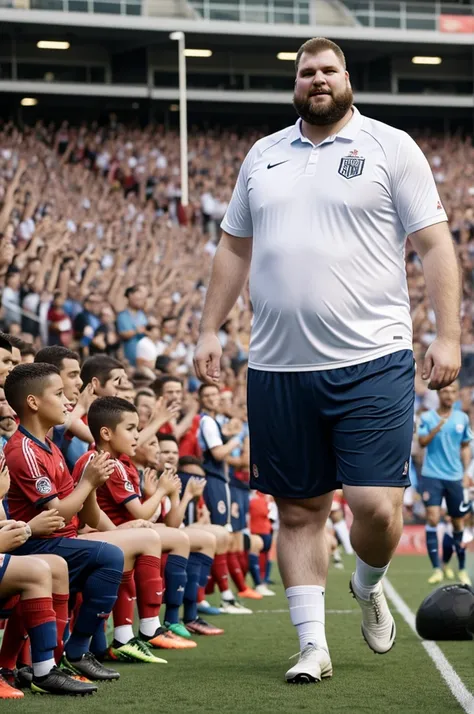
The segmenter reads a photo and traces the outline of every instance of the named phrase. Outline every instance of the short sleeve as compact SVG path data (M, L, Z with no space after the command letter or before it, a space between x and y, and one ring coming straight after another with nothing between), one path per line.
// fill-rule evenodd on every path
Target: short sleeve
M32 447L29 440L25 439L21 449L16 449L13 451L5 451L5 460L10 472L10 477L12 481L22 494L27 502L36 506L40 506L58 497L56 485L54 481L54 477L48 471L48 467L41 458L41 457Z
M414 140L403 132L402 137L399 145L394 169L392 173L392 198L399 218L407 235L427 227L447 220L447 216L441 203L436 185L428 162L423 153Z
M139 496L135 491L133 483L124 476L120 468L121 467L116 467L110 477L101 488L107 489L108 492L112 500L117 504L123 504Z
M422 416L420 422L420 424L418 428L418 435L421 436L426 436L430 433L431 429L427 418Z
M123 311L118 314L117 319L117 330L120 332L126 332L132 329L134 329L134 325L128 312L127 311Z
M471 427L469 422L469 418L466 414L465 417L465 422L463 434L462 439L462 443L464 444L468 443L473 440L473 435Z
M247 155L240 169L237 181L232 196L231 200L221 224L221 229L235 237L253 237L253 226L250 208L248 192L248 184L249 170L252 159L252 149Z
M217 424L214 419L206 415L201 418L200 427L202 437L208 450L224 444Z

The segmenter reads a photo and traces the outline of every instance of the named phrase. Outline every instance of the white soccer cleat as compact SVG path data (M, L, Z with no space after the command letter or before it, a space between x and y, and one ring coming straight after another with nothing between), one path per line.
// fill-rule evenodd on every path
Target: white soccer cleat
M268 596L275 596L276 594L275 592L268 588L266 584L263 583L255 587L256 592L260 594L265 597Z
M299 655L298 663L286 672L285 678L288 683L301 684L315 683L321 681L322 678L327 678L331 677L333 673L331 660L328 652L324 649L310 643L303 648Z
M221 600L221 609L223 613L230 614L243 615L247 615L254 614L252 610L245 607L235 600L229 601Z
M361 629L363 637L371 650L376 653L381 654L387 653L394 645L396 634L396 627L395 622L390 612L383 589L382 582L379 583L375 592L371 594L370 600L364 600L355 592L354 583L354 573L350 582L350 591L360 606L362 611L362 620Z

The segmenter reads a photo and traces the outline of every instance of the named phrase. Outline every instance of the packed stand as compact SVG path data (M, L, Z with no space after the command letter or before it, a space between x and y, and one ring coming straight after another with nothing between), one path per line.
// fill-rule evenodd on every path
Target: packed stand
M113 660L163 664L163 650L196 648L196 635L222 635L224 630L207 622L215 614L253 614L241 601L271 596L272 541L278 527L278 513L271 498L249 490L249 444L246 411L246 378L251 312L248 293L242 294L220 334L223 351L222 387L200 385L191 365L209 270L223 216L243 157L258 135L192 131L190 138L190 204L185 210L179 200L179 137L163 128L126 129L112 115L108 127L37 127L20 132L9 123L0 131L0 278L3 285L0 346L0 429L4 453L0 481L5 513L0 518L0 615L6 627L0 656L0 697L20 698L22 686L39 692L92 694L98 681L116 679ZM419 138L434 170L449 215L464 272L463 329L464 371L461 404L468 413L472 410L470 358L472 351L472 252L471 228L474 175L457 169L473 150L460 139L439 140ZM407 269L414 324L415 354L420 369L424 352L434 335L434 318L427 299L419 260L408 248ZM342 567L339 548L352 552L343 499L337 495L328 525L328 546L336 567ZM419 520L425 515L415 481L421 453L414 437L412 503L407 502L407 516ZM428 391L417 370L417 415L436 406L437 395ZM133 599L137 598L138 624L134 629ZM219 601L208 601L217 587ZM106 623L113 629L107 640Z

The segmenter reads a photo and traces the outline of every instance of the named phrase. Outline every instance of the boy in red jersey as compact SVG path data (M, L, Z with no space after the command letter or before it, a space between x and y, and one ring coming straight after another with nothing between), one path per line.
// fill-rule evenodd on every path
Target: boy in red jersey
M62 382L56 366L43 364L24 364L17 367L8 376L5 383L5 394L8 402L20 418L20 427L5 447L5 459L10 472L11 484L7 497L8 512L13 519L29 521L41 510L56 510L66 523L64 527L48 536L31 538L15 552L19 555L52 553L63 557L68 563L71 593L81 591L83 599L73 630L65 648L66 662L75 672L92 680L110 680L119 678L119 674L99 663L89 650L91 639L110 612L115 602L123 571L124 555L118 547L102 542L82 541L77 539L78 514L91 493L107 479L113 467L104 456L97 456L90 464L79 487L75 488L61 452L48 438L47 434L51 428L64 422L67 412Z
M97 509L100 516L99 531L108 530L111 525L125 528L137 519L149 521L161 507L161 503L179 482L173 470L169 470L163 475L156 493L142 504L140 484L138 473L131 460L135 453L138 437L138 414L134 405L117 397L107 397L96 400L89 410L89 426L98 447L105 450L110 455L114 468L109 482L97 491ZM189 539L183 531L159 527L157 531L161 540L163 551L168 553L164 573L166 587L165 592L166 614L165 626L168 631L182 638L189 639L190 635L187 629L179 621L179 609L182 604L186 589L187 577L186 573L189 554ZM80 483L82 471L86 466L90 454L86 454L77 462L73 475ZM160 627L154 638L148 640L152 646L170 646L159 636L164 634ZM183 642L179 639L179 648L183 648ZM197 644L189 642L188 647ZM134 587L131 581L130 588Z

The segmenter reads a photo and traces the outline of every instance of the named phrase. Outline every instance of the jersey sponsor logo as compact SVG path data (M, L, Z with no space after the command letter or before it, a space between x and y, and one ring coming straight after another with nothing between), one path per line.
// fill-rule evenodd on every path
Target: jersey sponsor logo
M220 500L217 505L217 509L220 514L225 514L227 510L225 502L222 500Z
M133 493L134 492L134 488L132 483L128 481L125 481L124 484L125 489L128 491Z
M351 179L360 176L363 171L365 163L365 158L359 157L358 154L358 150L350 151L348 156L342 158L339 165L338 172L341 176L347 179Z
M257 466L255 465L257 464L253 464L252 471L253 477L256 479L258 479L259 475L259 471Z
M459 507L459 511L462 513L467 513L470 509L471 511L471 503L467 503L461 502L460 506Z
M42 477L37 479L35 485L37 491L42 495L46 495L52 492L52 485L50 479L46 477Z
M462 424L456 424L456 432L460 434L461 433L462 433L464 429L464 425Z
M283 164L288 162L290 160L285 160L273 164L269 163L267 166L267 169L271 169L277 166L279 166Z

